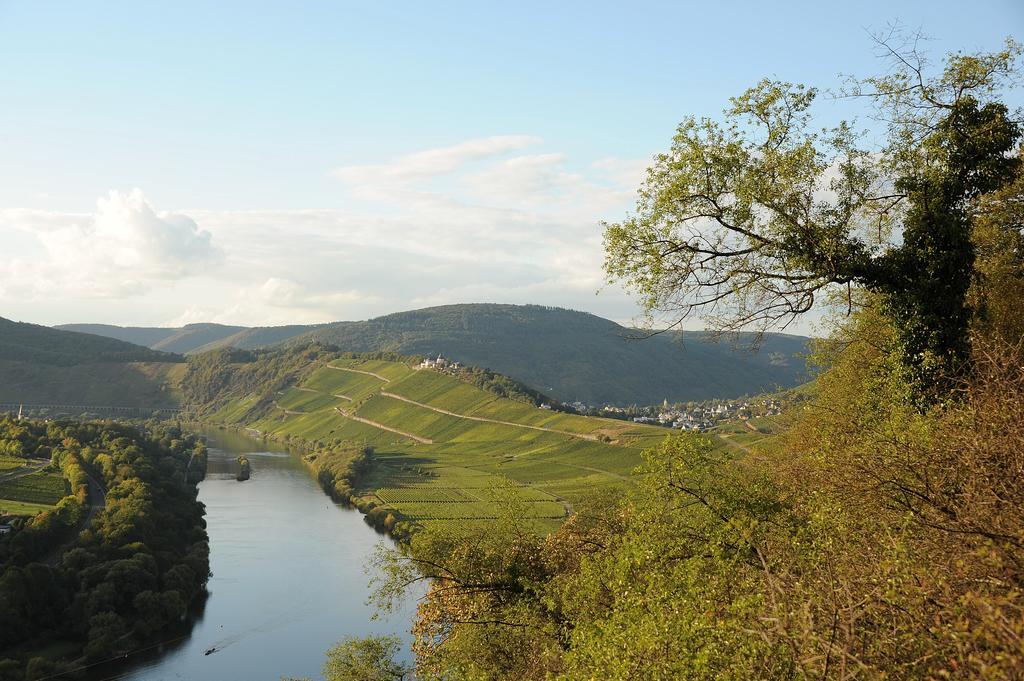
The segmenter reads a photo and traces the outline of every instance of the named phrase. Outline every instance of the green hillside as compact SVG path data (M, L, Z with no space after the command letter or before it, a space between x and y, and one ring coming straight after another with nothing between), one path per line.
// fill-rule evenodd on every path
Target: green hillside
M500 498L514 498L542 529L554 529L578 502L599 490L623 486L640 462L640 451L663 439L668 430L625 422L558 413L502 397L450 376L405 362L372 359L373 355L351 356L309 347L286 352L250 353L221 351L192 359L185 383L192 397L211 396L202 413L203 420L254 430L279 439L294 439L329 450L353 444L373 447L372 467L355 481L354 495L367 511L392 515L399 523L440 525L458 528L497 517Z
M478 304L444 306L394 314L363 322L341 322L300 335L291 342L315 340L355 351L388 350L404 354L445 355L468 364L486 367L519 380L563 401L622 404L686 401L753 394L794 386L806 379L805 361L798 355L806 351L806 337L769 333L757 354L741 348L750 338L741 338L737 348L727 342L716 342L708 333L661 334L639 341L637 332L588 313L538 306Z
M6 403L160 407L176 406L179 402L177 385L185 370L182 357L154 350L115 339L16 322L0 318L0 402Z
M90 362L181 361L181 357L176 357L144 347L115 339L88 334L52 329L48 327L0 318L0 359L32 362L60 366L70 366Z
M758 354L742 349L750 340L742 337L738 343L718 342L704 332L667 333L638 341L643 334L588 313L530 305L465 304L452 305L398 313L366 321L342 322L326 325L243 328L209 324L190 325L179 329L126 328L97 325L73 325L68 327L140 342L157 349L194 353L227 346L247 349L320 342L357 352L390 351L402 354L444 355L467 364L493 369L564 401L622 404L696 400L761 393L798 384L807 378L802 357L807 338L782 334L768 334Z

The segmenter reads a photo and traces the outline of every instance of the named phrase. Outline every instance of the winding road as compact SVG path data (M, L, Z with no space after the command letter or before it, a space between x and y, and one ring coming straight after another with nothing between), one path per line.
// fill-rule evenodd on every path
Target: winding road
M335 366L328 364L327 367L331 369L361 374L374 377L385 383L390 383L391 380L379 374L372 372L348 368Z
M407 437L423 444L433 444L433 440L407 432L396 429L374 421L360 417L345 411L339 407L335 407L335 410L346 418L372 426L380 429Z

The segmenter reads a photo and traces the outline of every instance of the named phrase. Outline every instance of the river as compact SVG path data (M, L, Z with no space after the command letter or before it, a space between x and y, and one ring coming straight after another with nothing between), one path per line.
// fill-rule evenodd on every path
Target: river
M325 651L345 635L398 634L407 642L413 605L383 621L372 620L373 608L366 605L370 590L365 568L379 543L391 543L366 524L358 512L336 505L321 490L297 456L280 446L226 431L207 431L210 446L207 478L199 484L199 498L206 506L212 576L208 584L209 597L192 615L191 627L177 641L132 656L127 666L96 668L90 678L141 681L187 680L192 681L277 681L282 676L319 678ZM236 482L237 456L243 454L250 460L252 472L249 481Z

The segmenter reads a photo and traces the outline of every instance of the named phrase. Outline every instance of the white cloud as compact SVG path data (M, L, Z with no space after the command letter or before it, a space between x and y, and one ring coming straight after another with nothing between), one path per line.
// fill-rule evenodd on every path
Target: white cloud
M312 291L306 286L291 279L271 277L261 283L235 288L229 295L227 301L218 307L206 305L190 305L180 314L161 323L166 326L177 326L200 322L212 322L232 325L265 326L323 323L343 319L353 304L365 305L377 303L377 298L372 294L356 290L321 292Z
M397 188L412 182L453 173L468 163L491 158L542 142L538 137L525 135L501 135L467 140L455 145L416 152L404 155L389 163L381 164L343 166L334 170L332 174L357 191L372 198L383 188Z
M200 229L193 219L183 214L155 211L139 189L126 193L113 191L98 200L93 215L65 214L41 211L19 210L0 211L0 226L27 232L35 238L41 254L30 259L19 253L2 263L7 276L0 275L0 289L36 297L73 294L85 297L122 297L145 293L158 283L173 281L202 272L220 260L221 252L213 245L210 233Z
M365 318L426 305L465 302L537 303L586 309L620 321L634 316L637 307L619 288L603 286L600 218L614 219L632 207L637 162L613 159L575 165L565 153L540 149L535 155L514 153L541 140L527 136L495 136L402 156L392 162L340 169L336 174L352 188L368 188L362 197L375 199L334 209L272 210L187 210L177 213L154 212L140 192L112 195L100 201L94 215L0 211L0 239L15 227L33 241L18 247L18 259L4 263L11 276L0 275L0 303L9 311L40 322L91 321L180 324L203 321L250 325L274 325ZM51 310L43 317L5 285L16 279L32 283L31 292Z

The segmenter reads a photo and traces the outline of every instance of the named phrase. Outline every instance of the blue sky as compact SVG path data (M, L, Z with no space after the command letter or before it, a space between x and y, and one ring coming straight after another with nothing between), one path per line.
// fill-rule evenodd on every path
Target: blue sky
M637 311L618 288L602 286L599 220L624 216L647 159L667 147L675 126L686 114L717 115L730 97L766 75L829 88L840 73L871 74L882 68L866 32L896 20L930 35L929 51L995 49L1008 34L1024 39L1024 4L1018 0L965 2L475 3L211 2L0 2L0 312L2 316L42 323L97 321L126 324L163 324L196 321L261 324L355 319L437 303L487 301L564 305L628 321ZM861 113L847 102L821 102L822 124Z

